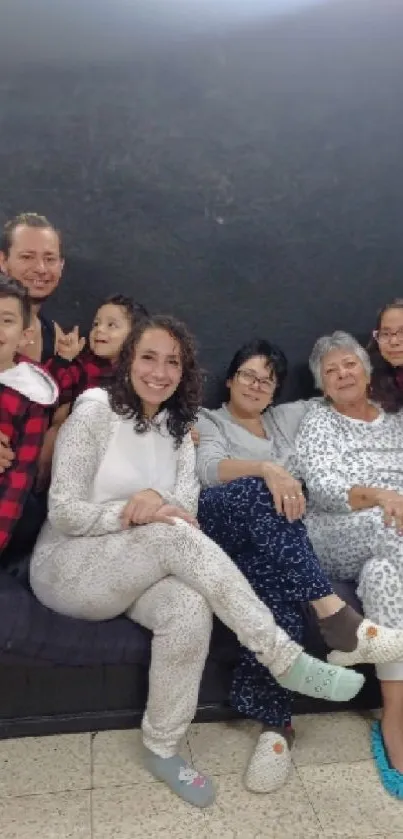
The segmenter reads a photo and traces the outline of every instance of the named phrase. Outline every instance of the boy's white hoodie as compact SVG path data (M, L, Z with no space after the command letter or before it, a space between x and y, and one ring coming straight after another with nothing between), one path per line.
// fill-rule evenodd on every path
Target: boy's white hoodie
M0 373L0 383L16 391L27 398L32 402L45 406L51 406L55 404L58 398L59 393L57 385L51 377L46 371L34 364L22 360L13 367L1 372Z

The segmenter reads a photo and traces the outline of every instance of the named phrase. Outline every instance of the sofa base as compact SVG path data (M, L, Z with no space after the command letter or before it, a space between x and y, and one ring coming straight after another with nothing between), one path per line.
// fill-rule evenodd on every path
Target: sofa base
M9 575L3 574L0 617L3 621L3 642L0 647L0 740L4 738L139 727L147 698L148 680L149 638L146 632L123 618L99 624L77 621L56 615L43 607ZM239 647L234 635L216 620L211 645L200 689L196 720L202 722L234 719L238 716L228 703L233 669L239 657ZM296 694L294 702L294 713L317 713L350 709L367 710L381 705L379 686L373 668L367 667L364 671L367 679L358 696L349 704L326 703ZM327 653L311 611L306 609L306 649L323 660ZM352 584L335 584L335 589L343 599L359 610L360 606ZM135 663L98 663L103 650L108 655L125 655L131 651L136 653ZM59 648L63 663L54 663Z
M0 666L0 739L136 728L140 726L147 689L147 668L124 665L103 667L51 667L50 666ZM216 722L239 718L239 714L230 706L227 699L232 668L209 661L202 684L195 722ZM369 710L380 706L379 686L372 668L367 668L366 673L368 677L363 690L350 704L329 703L300 696L295 697L294 714L352 710Z

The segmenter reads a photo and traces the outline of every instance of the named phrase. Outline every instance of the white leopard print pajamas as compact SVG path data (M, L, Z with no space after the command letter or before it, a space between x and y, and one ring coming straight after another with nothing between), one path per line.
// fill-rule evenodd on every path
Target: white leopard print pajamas
M310 496L306 523L309 536L325 570L334 579L358 581L358 593L362 601L365 615L377 622L393 628L403 628L403 537L392 527L385 527L382 512L379 508L353 512L348 503L348 492L355 485L393 489L403 493L403 418L400 414L388 415L383 413L373 422L365 422L345 417L326 404L311 409L302 421L296 443L299 472L305 481ZM403 680L403 661L377 667L379 679Z
M243 576L222 550L199 530L178 519L176 526L155 524L123 530L120 517L125 501L111 501L101 504L91 500L95 479L120 422L131 422L115 415L109 405L87 400L78 405L60 432L55 451L49 503L49 517L36 544L30 571L32 588L40 601L57 612L92 620L110 619L122 613L153 631L148 703L143 722L144 745L163 758L173 755L196 710L200 681L209 647L213 610L237 635L242 644L276 662L281 673L294 663L300 648L275 624L271 613L256 596ZM179 505L196 514L199 488L195 478L194 447L189 435L179 449L175 485L172 492L164 491L165 501Z

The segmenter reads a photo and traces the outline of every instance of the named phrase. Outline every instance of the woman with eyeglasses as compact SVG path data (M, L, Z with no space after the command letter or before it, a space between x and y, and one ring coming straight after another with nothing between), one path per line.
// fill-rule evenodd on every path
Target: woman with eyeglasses
M304 627L304 604L311 603L316 614L322 634L328 646L341 652L333 654L332 660L337 662L337 655L348 653L359 662L383 662L403 653L402 644L403 633L371 625L335 594L329 579L321 568L302 521L305 511L305 499L296 464L294 441L300 424L307 411L314 413L324 400L301 401L272 407L274 397L279 393L287 372L287 362L281 350L265 340L257 340L241 347L230 362L226 378L228 400L217 410L202 409L198 424L200 440L197 450L198 475L204 488L200 494L198 518L202 530L228 553L251 584L258 595L272 611L278 623L297 641L301 641ZM294 739L291 725L292 693L280 687L247 650L243 649L233 679L230 702L241 714L261 721L264 726L246 772L244 785L253 792L271 792L284 784L291 768L290 748ZM390 640L392 649L384 650Z
M403 408L403 298L398 298L382 308L378 315L376 327L371 339L368 350L372 366L370 393L371 397L387 412L393 413Z

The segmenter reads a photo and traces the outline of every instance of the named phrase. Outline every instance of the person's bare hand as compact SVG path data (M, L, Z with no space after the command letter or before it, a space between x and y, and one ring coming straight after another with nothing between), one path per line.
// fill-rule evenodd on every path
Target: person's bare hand
M277 513L284 514L289 522L297 520L304 516L306 509L306 504L301 483L290 474L287 470L280 466L269 462L263 464L262 474L268 488L272 494L274 503Z
M192 441L196 447L200 444L200 433L196 427L192 427L190 432Z
M147 489L139 492L133 495L126 504L121 514L122 523L124 527L128 527L132 525L142 525L152 523L154 514L163 506L163 500L159 493L151 489Z
M384 521L386 526L391 526L395 527L399 534L403 535L403 495L395 491L389 490L379 490L379 505L382 509L384 514Z
M11 448L10 449L9 438L5 434L0 431L0 474L4 473L10 466L14 460L15 456Z
M164 504L155 514L153 518L153 523L162 523L174 525L175 523L175 518L181 519L190 525L199 529L199 525L197 519L190 513L179 506Z
M78 354L82 351L85 345L86 341L84 337L80 338L79 331L79 327L75 326L71 332L65 333L58 324L55 323L55 353L57 354L67 361L73 361Z

